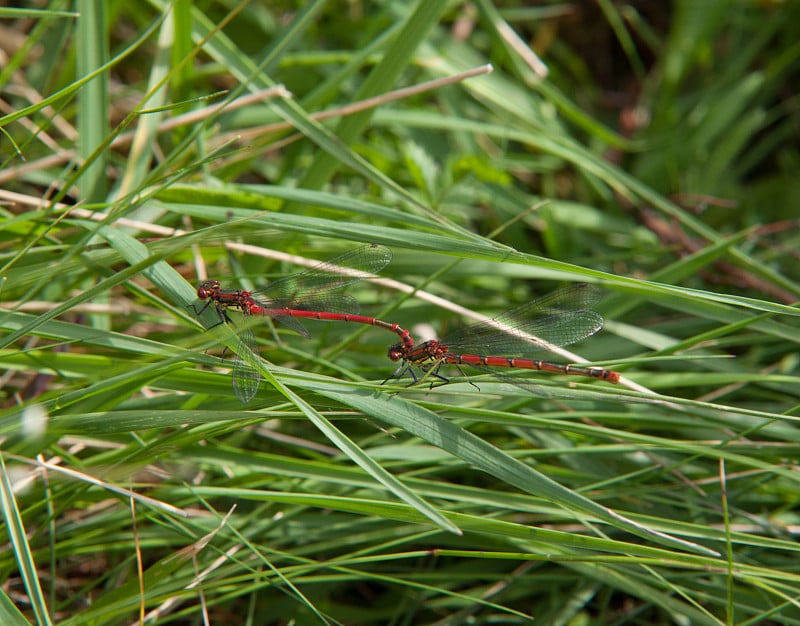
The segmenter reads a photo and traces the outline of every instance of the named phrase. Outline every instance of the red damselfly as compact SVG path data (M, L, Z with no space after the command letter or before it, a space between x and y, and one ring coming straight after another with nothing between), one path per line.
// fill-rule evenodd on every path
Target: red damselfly
M304 336L310 336L299 319L309 319L367 324L394 332L400 339L399 345L410 351L413 347L413 340L408 331L395 324L371 317L358 315L359 305L353 298L345 294L331 292L373 275L387 265L392 257L391 250L382 246L374 244L358 248L299 273L276 281L263 288L251 291L221 288L218 280L207 280L198 287L197 296L206 304L194 312L199 315L213 305L221 323L232 323L227 309L237 309L246 319L237 329L240 343L234 362L233 373L233 388L238 399L244 403L249 402L257 391L261 376L254 354L256 342L248 318L255 316L271 317Z
M430 340L415 346L400 342L390 347L388 355L391 360L403 362L395 376L408 372L417 381L415 367L440 379L445 379L437 373L442 364L469 365L488 371L492 367L529 369L590 377L618 384L620 377L618 372L602 368L567 365L531 358L537 354L577 342L592 335L602 328L604 318L590 308L599 300L599 292L588 284L580 283L554 292L509 311L493 319L470 325L438 340ZM520 379L516 377L507 377L491 372L495 375L519 385Z

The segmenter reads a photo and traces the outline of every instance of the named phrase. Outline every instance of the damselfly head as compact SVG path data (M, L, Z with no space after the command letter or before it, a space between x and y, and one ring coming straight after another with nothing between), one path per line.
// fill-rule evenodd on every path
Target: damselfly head
M207 280L202 283L198 286L197 293L198 298L202 300L210 298L215 292L219 290L220 286L219 281L215 280Z
M397 343L388 348L388 357L393 361L399 361L405 357L405 351L403 346L401 343Z

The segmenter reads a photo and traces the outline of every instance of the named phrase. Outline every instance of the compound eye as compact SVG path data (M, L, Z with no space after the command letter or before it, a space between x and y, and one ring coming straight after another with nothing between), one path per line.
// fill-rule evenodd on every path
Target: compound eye
M202 299L206 299L211 298L215 290L219 288L219 283L215 280L211 280L201 283L198 287L197 292L198 298Z

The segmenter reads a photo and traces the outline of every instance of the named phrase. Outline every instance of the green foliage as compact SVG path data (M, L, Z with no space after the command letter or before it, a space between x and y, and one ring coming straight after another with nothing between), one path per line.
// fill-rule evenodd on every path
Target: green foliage
M800 310L798 182L800 171L797 98L800 4L730 0L529 5L523 2L221 2L152 0L148 3L53 2L45 9L0 9L9 47L1 73L0 204L0 501L2 505L0 623L96 624L233 622L258 624L521 623L800 624L796 531ZM386 348L398 338L377 327L308 321L309 339L270 321L255 327L264 379L254 400L242 406L230 388L231 357L243 348L211 309L195 316L197 282L210 276L233 288L250 289L367 242L384 244L395 254L379 280L362 280L346 290L367 313L421 333L443 334L476 313L494 315L566 283L585 280L603 287L604 330L560 360L613 367L625 377L619 385L526 371L516 386L451 366L417 384L396 377Z

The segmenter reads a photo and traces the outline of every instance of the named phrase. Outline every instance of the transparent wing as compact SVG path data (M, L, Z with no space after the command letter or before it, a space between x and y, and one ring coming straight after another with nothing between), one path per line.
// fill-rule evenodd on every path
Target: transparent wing
M354 249L304 271L273 282L262 289L251 293L267 306L273 308L272 301L281 301L284 305L302 301L305 310L324 310L315 306L315 301L321 304L325 302L324 294L329 291L342 288L378 272L392 260L392 253L388 248L374 243ZM284 308L295 308L290 305Z
M441 339L441 343L448 346L450 353L486 355L500 355L510 357L529 357L538 353L548 353L548 346L535 344L534 338L558 347L569 345L591 336L603 327L603 317L590 309L600 298L600 292L591 285L580 283L554 292L502 314L491 320L477 323L451 333Z
M245 324L241 324L237 330L239 339L232 374L232 383L235 395L243 404L247 404L256 394L260 384L261 376L255 350L255 338L251 329Z

